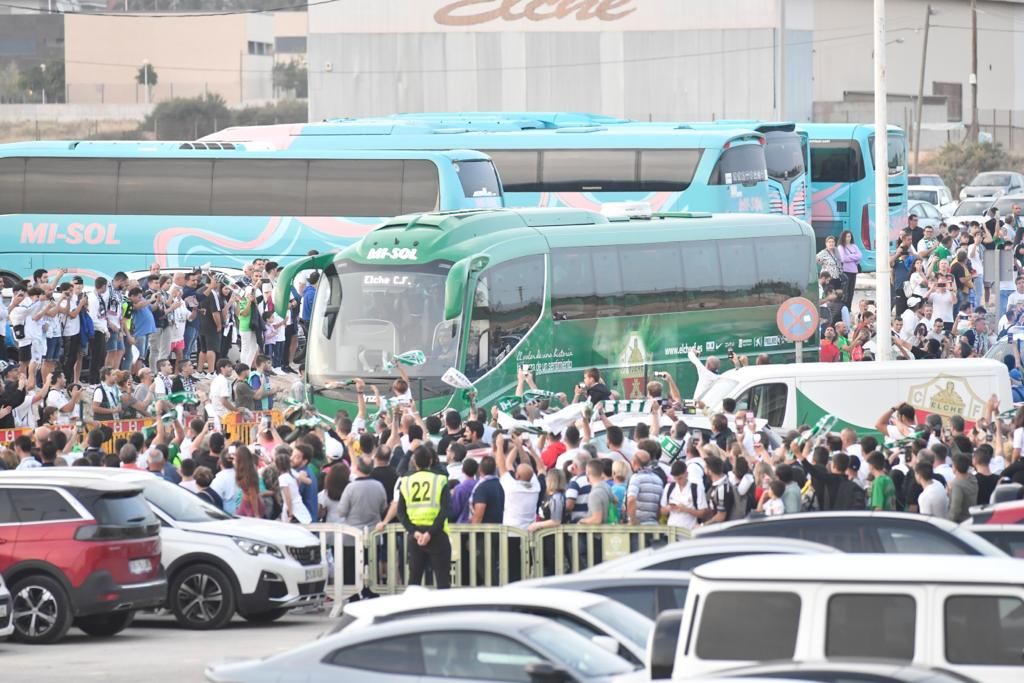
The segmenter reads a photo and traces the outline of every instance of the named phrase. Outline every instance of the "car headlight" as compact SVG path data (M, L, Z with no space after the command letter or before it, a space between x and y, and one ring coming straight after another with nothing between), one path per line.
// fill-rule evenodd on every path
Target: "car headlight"
M284 555L280 549L270 544L249 539L235 537L232 539L239 549L248 554L254 556L261 554L267 554L280 559L284 559Z

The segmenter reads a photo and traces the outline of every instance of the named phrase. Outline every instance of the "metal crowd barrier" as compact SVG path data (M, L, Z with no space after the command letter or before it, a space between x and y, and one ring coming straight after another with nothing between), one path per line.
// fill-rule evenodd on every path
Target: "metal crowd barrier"
M515 527L461 524L450 526L452 587L502 586L520 579L573 573L645 548L691 538L687 529L654 525L605 525L589 527L562 525L531 533ZM399 525L393 524L367 535L366 557L368 562L366 585L373 593L394 594L401 592L409 583L405 549L405 530ZM428 585L436 585L428 571L425 581Z
M303 525L320 538L321 557L330 558L329 563L333 565L327 589L333 601L330 617L340 616L347 598L362 593L365 585L365 575L366 567L365 558L366 536L362 529L345 525L322 523ZM353 549L347 552L346 548Z

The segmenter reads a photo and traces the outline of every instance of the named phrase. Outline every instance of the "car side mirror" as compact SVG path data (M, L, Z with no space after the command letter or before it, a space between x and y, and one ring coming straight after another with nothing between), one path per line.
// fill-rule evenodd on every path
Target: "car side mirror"
M572 680L568 673L564 669L556 667L550 663L538 661L530 663L526 666L525 671L532 683L567 683Z

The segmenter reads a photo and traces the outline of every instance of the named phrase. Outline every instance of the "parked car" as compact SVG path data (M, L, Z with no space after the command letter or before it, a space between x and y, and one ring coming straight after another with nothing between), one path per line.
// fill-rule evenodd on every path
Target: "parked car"
M790 538L775 538L769 539L756 535L748 537L719 537L712 534L655 548L648 548L597 565L580 573L588 575L622 573L657 570L688 571L704 563L738 555L834 553L838 551L832 547L818 543Z
M908 186L927 186L932 187L937 186L946 187L945 183L941 176L934 174L910 174L908 177Z
M990 197L995 198L1024 191L1024 175L1010 171L993 171L980 173L965 187L959 192L959 198L963 200L973 197Z
M877 511L834 511L801 513L771 517L751 518L705 527L696 533L699 539L739 536L780 537L801 539L827 545L848 553L874 553L968 555L1005 557L1004 553L966 528L947 520L929 516Z
M0 472L0 571L12 595L13 637L22 642L38 644L58 642L73 624L90 635L111 636L128 627L136 610L157 607L164 602L168 585L160 563L161 544L160 523L146 504L140 484L123 481L86 480L65 476L66 469Z
M908 189L908 201L923 201L935 207L942 216L948 216L955 210L957 203L953 200L951 192L944 186L910 186Z
M955 224L969 225L970 222L975 221L982 223L987 219L986 213L990 207L994 205L994 198L970 198L962 201L948 218L948 223Z
M618 643L618 655L637 665L643 664L648 638L653 622L639 613L605 597L577 591L563 590L540 590L512 584L501 588L465 588L449 591L432 591L416 587L408 588L404 594L346 604L343 612L327 634L360 630L369 626L429 614L486 609L494 619L494 614L525 613L547 618L569 627L588 638L595 636L609 636Z
M13 633L14 628L12 614L12 597L4 582L2 574L0 577L0 639L5 639Z
M989 505L972 506L970 510L971 518L964 524L970 524L973 531L980 525L991 525L1024 524L1024 500L1013 500Z
M324 599L327 569L318 538L301 527L268 520L232 517L181 487L165 481L147 472L104 468L67 468L62 471L69 480L84 482L111 481L139 487L160 523L163 546L162 562L166 570L169 589L165 601L180 625L194 629L215 629L225 626L236 613L252 622L269 622L280 618L294 607L318 604Z
M344 680L362 683L444 683L455 680L473 683L538 680L603 683L639 667L607 651L606 637L588 638L555 620L529 614L503 614L498 620L492 611L473 610L426 614L360 629L348 629L286 653L262 659L211 665L206 670L206 679L212 683L276 683L287 680L308 683L337 683Z
M908 215L916 215L918 218L918 223L922 228L927 227L938 229L939 224L944 221L944 216L936 206L926 201L916 200L910 200L908 203Z
M748 682L750 678L775 677L789 681L812 681L822 683L977 683L972 679L937 668L916 667L900 661L884 662L856 659L848 661L785 662L767 663L720 672L720 680L741 679Z
M651 642L651 679L667 672L675 682L768 660L829 661L866 658L904 661L915 666L937 668L988 683L1017 683L1022 671L1021 645L1024 641L1024 587L1021 583L1019 563L1008 558L972 557L945 557L939 561L932 555L820 555L803 557L799 563L782 556L766 556L753 563L737 557L700 566L693 573L683 615L671 611L660 616Z
M1018 524L983 524L968 527L972 532L1000 549L1009 556L1018 559L1024 559L1024 525Z
M1024 193L1018 194L1005 195L996 200L995 205L999 216L1003 217L1012 213L1014 205L1021 206L1024 210Z
M519 587L575 590L596 594L615 600L653 620L664 610L683 608L689 582L689 572L665 571L622 572L596 574L584 571L577 573L521 581L514 584Z

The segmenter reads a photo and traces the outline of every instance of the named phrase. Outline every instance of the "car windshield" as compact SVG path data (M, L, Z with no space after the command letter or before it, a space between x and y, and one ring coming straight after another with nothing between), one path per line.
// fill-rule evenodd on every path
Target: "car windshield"
M916 200L928 202L934 204L938 204L938 194L937 190L908 190L908 200Z
M308 365L312 384L321 386L328 381L356 377L393 377L395 372L389 365L393 357L412 351L424 352L426 363L404 367L411 378L439 377L456 363L459 338L458 321L444 321L445 285L448 264L438 262L419 266L389 265L364 265L345 260L329 266L318 284L308 342Z
M970 183L971 186L992 187L1002 187L1010 185L1010 175L1005 173L990 173L982 173L976 176Z
M1018 196L1013 197L1003 198L994 203L999 215L1004 216L1011 214L1015 206L1019 206L1024 207L1024 198Z
M522 632L526 639L542 650L552 654L559 663L566 665L581 678L585 680L593 677L612 676L633 671L635 667L623 659L603 649L575 632L552 623L539 625L526 629Z
M160 479L155 478L144 484L144 495L147 501L173 520L179 522L199 523L232 519L230 515L207 503L191 492L179 486Z
M737 386L738 381L725 377L721 377L712 384L699 399L706 405L715 408L720 405L722 400Z
M962 201L954 213L955 216L976 216L983 215L992 204L991 200L984 200L980 201Z
M646 647L653 625L652 621L641 614L615 601L606 599L584 608L584 611L623 635L640 647Z

